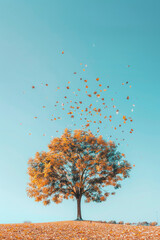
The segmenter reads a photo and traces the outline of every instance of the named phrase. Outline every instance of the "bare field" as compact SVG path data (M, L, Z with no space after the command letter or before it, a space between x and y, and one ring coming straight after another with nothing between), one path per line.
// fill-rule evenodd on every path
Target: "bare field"
M137 226L113 224L102 223L98 222L82 221L61 221L63 222L41 223L34 223L12 224L0 224L0 240L5 239L10 239L17 240L15 239L27 240L31 239L38 240L44 240L59 239L63 240L65 239L90 240L94 239L99 240L105 239L108 240L112 240L116 239L120 240L125 239L129 240L136 239L142 239L146 240L150 239L155 240L160 240L160 226L156 227L150 226Z

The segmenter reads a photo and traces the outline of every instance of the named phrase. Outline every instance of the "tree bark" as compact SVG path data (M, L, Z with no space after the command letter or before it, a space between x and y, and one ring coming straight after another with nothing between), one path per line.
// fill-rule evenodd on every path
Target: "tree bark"
M77 197L77 220L82 220L81 209L81 197L80 195L78 199Z

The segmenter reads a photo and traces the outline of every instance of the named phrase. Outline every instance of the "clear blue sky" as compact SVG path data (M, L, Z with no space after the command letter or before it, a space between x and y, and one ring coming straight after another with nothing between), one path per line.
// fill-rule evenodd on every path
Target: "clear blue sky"
M117 104L121 104L121 109L128 114L130 107L126 106L126 101L120 100L121 95L126 96L126 91L130 91L130 103L135 105L133 116L133 123L134 133L125 135L127 143L121 144L119 149L126 153L127 160L136 166L131 173L131 177L122 182L122 188L116 191L116 195L110 197L105 203L82 203L82 215L84 219L103 220L122 220L131 222L160 220L160 159L159 155L160 131L159 123L160 115L159 107L160 101L160 75L159 71L160 59L160 18L159 14L160 8L160 1L138 1L116 0L112 1L106 0L57 1L51 0L46 1L20 0L10 1L0 1L0 107L1 111L0 124L1 165L0 172L0 223L18 223L28 220L35 222L43 222L65 220L71 220L76 218L76 201L68 200L59 205L53 204L46 207L27 197L26 188L28 180L27 171L27 161L37 151L46 150L52 136L60 136L64 128L72 126L69 118L65 117L60 121L54 122L47 120L49 115L54 111L54 105L57 98L61 99L64 95L66 90L59 92L55 90L57 86L64 87L67 81L71 81L73 89L79 87L79 75L72 75L75 71L85 76L89 80L92 87L96 88L95 77L102 79L102 84L112 86L112 92L118 92ZM126 81L132 84L132 88L127 90L122 89L121 83ZM79 63L87 64L86 71L84 74ZM41 82L50 84L46 88L42 86ZM41 108L46 104L46 109ZM64 55L60 54L64 49ZM131 65L130 69L126 65ZM38 115L38 119L33 118ZM32 89L33 84L36 88ZM120 137L119 132L116 136ZM32 135L28 136L30 131Z

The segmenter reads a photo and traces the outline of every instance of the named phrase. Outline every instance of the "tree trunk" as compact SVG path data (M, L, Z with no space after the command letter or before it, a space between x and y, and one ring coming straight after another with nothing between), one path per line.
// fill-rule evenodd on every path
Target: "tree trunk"
M81 195L78 199L77 197L77 220L82 220L81 211Z

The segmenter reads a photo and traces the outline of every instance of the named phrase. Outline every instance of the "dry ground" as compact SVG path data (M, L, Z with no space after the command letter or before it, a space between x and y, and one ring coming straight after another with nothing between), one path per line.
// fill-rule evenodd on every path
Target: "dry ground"
M31 224L33 223L15 224L0 224L0 240L5 239L14 239L12 240L20 239L27 240L31 239L38 240L44 240L59 239L63 240L67 239L72 240L70 239L85 240L93 240L91 239L100 240L104 239L112 240L119 239L117 240L129 239L127 240L138 239L143 239L147 240L149 239L156 240L160 240L160 227L144 226L136 226L113 224L102 223L98 222L82 221L81 222L77 221L62 221L64 222L41 223Z

